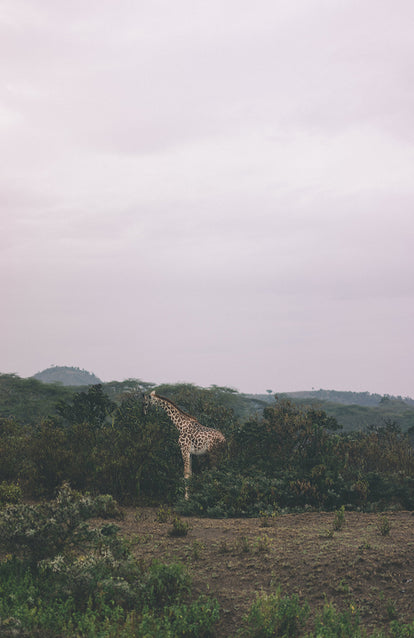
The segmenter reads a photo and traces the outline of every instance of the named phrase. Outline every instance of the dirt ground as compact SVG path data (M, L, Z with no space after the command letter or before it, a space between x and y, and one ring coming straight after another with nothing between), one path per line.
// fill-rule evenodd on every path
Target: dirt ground
M235 635L257 592L272 592L280 585L284 594L298 594L300 598L309 602L313 613L320 610L325 601L334 602L338 609L349 608L352 603L360 611L361 623L369 632L375 627L386 628L392 619L408 622L414 620L414 512L394 512L384 514L391 528L386 536L379 529L380 515L345 512L345 523L342 529L333 532L334 513L288 514L269 519L206 519L191 517L181 519L190 525L187 536L177 538L169 536L172 525L170 516L167 522L159 522L159 510L155 508L125 508L125 520L115 523L121 527L121 534L130 540L133 553L147 563L156 558L165 562L181 562L185 564L192 578L194 594L205 593L220 601L221 619L217 627L217 637L226 638Z

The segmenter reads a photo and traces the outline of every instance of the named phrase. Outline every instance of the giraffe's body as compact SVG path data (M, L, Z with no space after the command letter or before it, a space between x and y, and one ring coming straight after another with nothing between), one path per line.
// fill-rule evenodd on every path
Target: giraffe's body
M209 452L221 444L225 443L225 437L220 431L203 426L194 418L180 410L172 401L163 397L157 396L153 390L148 397L149 403L162 407L179 431L179 443L184 464L184 478L187 479L191 476L191 454L200 455ZM187 485L185 491L185 497L188 498Z

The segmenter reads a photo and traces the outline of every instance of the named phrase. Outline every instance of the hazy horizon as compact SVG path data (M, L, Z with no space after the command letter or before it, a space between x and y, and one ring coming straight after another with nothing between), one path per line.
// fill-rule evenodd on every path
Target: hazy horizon
M0 7L0 160L1 262L0 369L26 377L54 364L84 367L106 381L134 377L159 383L191 382L201 386L231 386L243 392L296 391L318 388L413 396L414 324L414 103L412 61L414 53L414 4L408 0L348 0L261 0L253 4L244 0L128 2L64 0L3 0Z
M159 381L155 379L144 379L138 376L119 379L111 378L103 379L92 370L87 370L79 366L70 366L53 364L44 369L36 371L34 374L26 377L19 377L28 379L44 372L48 372L54 369L67 368L93 375L104 384L114 382L125 382L131 380L135 380L144 383L150 383L158 386L165 383L173 385L186 384L190 384L197 387L208 388L216 386L225 388L246 394L267 394L271 391L272 395L278 394L282 395L286 393L305 392L348 392L365 393L382 396L392 396L405 398L414 400L414 397L398 394L371 392L367 390L346 390L326 387L322 388L285 389L281 388L267 388L257 392L252 392L249 390L242 390L231 385L221 386L214 384L207 386L200 385L190 380L170 381Z

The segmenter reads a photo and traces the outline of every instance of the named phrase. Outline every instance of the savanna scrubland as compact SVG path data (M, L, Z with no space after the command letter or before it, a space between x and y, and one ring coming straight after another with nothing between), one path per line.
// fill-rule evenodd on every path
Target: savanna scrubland
M143 395L152 385L139 382L100 384L82 389L64 388L2 374L1 384L0 463L1 635L54 636L342 636L414 636L413 556L414 462L409 429L401 426L384 400L384 415L362 429L341 428L341 422L315 402L297 402L281 397L267 401L246 400L229 388L199 388L190 385L160 386L156 392L169 398L205 425L220 429L227 438L227 448L212 457L194 458L189 501L185 500L181 457L175 428L162 410L143 411Z

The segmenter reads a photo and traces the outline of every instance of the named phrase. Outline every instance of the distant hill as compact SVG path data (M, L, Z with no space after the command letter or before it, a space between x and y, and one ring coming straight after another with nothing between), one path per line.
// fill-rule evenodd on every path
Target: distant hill
M390 422L394 422L401 427L403 431L408 431L414 428L414 400L409 397L373 394L366 392L346 392L330 390L315 390L317 391L275 393L279 399L286 398L303 407L314 406L323 409L328 415L335 418L345 431L358 430L363 430L373 425L379 426ZM261 401L263 405L274 403L274 394L262 394L260 395L245 395L259 407Z
M334 404L351 405L356 405L368 407L373 407L389 403L404 403L408 405L414 406L414 399L408 397L374 394L367 392L340 391L320 389L318 390L290 392L277 392L265 395L248 395L248 396L260 398L263 402L272 402L275 394L279 397L285 397L295 401L309 401L329 402Z
M31 377L45 383L59 383L65 386L74 386L95 385L103 382L94 374L82 369L76 367L62 366L52 366L52 367L37 373Z

